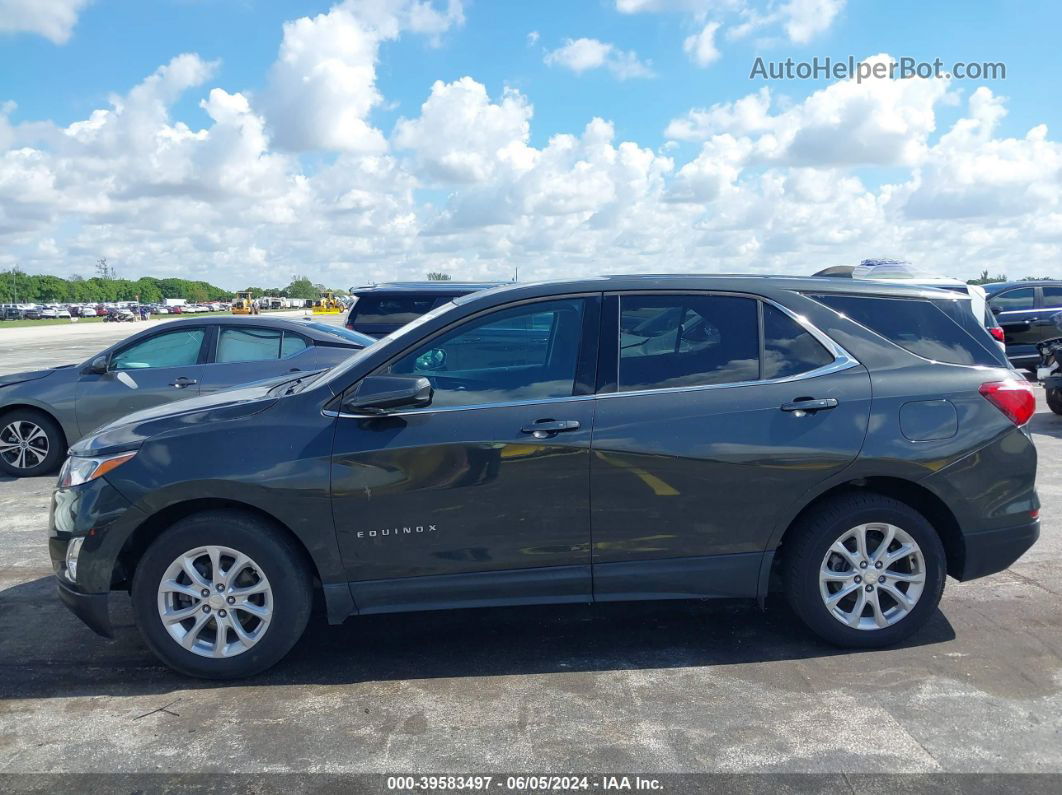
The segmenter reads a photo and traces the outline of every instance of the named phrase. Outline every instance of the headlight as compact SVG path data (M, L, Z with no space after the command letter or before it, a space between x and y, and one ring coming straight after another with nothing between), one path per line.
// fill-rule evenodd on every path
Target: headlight
M68 488L89 482L113 470L135 456L136 451L109 456L97 457L88 457L72 456L67 459L60 472L59 481L59 488Z
M72 582L76 581L78 556L84 541L84 537L76 537L71 540L67 547L65 558L66 572L67 578Z

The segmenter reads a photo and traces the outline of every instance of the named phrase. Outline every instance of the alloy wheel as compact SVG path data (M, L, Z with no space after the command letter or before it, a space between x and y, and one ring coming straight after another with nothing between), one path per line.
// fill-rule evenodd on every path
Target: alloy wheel
M926 564L922 550L912 536L897 526L886 523L865 523L847 530L832 544L822 560L819 573L819 590L824 604L830 614L839 622L854 629L873 631L894 625L908 615L918 603L926 583Z
M158 589L158 614L170 637L185 649L203 657L228 658L241 654L257 644L267 632L273 613L273 597L270 583L258 565L245 554L225 546L203 546L189 550L172 562L161 579Z
M47 433L38 425L28 420L16 420L6 425L0 433L0 455L6 463L17 469L31 469L39 465L47 458L50 447Z

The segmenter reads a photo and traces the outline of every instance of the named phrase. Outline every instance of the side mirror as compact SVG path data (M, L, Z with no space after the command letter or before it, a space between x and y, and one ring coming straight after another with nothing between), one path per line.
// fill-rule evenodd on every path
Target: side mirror
M990 303L989 307L990 311L995 315L1002 313L1002 308L998 306L992 305Z
M87 374L106 374L108 367L108 358L104 355L100 355L93 359L91 363L86 367L84 372Z
M401 408L418 408L430 405L433 397L433 388L429 380L422 376L379 376L368 376L362 380L355 393L344 401L342 410L357 413L382 414L389 410Z

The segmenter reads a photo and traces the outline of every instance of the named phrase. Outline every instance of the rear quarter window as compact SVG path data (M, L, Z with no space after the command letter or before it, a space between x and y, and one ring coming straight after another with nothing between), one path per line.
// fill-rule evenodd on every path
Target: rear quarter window
M425 314L435 306L441 296L434 294L409 294L370 294L358 297L350 312L350 320L356 324L373 325L403 325Z
M899 346L921 357L935 361L961 365L1006 366L1001 359L1002 354L993 351L967 331L934 301L917 298L892 298L821 294L810 297ZM960 307L949 307L948 310L961 311Z

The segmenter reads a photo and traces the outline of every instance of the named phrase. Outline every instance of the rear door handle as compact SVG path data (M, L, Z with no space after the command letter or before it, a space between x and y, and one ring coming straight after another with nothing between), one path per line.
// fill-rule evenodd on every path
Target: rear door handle
M579 429L580 425L579 421L571 420L541 420L521 429L523 433L530 434L537 439L542 439L554 436L558 433L574 431Z
M197 379L191 379L183 376L177 378L175 381L170 383L170 386L179 389L198 384Z
M798 399L794 401L782 404L780 410L788 412L802 412L825 410L835 408L838 404L837 398L815 399L808 399Z

